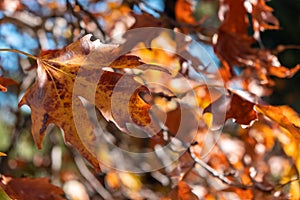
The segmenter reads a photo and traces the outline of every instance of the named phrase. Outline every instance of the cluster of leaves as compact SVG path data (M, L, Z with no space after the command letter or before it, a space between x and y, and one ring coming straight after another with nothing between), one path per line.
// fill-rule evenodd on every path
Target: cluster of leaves
M8 86L13 85L9 91L18 97L24 94L18 106L28 105L31 110L31 121L25 111L15 110L16 126L8 130L12 135L10 145L2 151L1 171L0 196L5 199L62 199L65 191L67 197L73 199L103 198L108 199L249 199L300 198L299 183L300 159L299 149L300 131L300 116L289 106L273 106L261 100L270 94L274 85L273 77L284 78L292 77L300 68L300 64L290 69L282 65L273 51L259 47L261 31L279 29L279 22L272 14L272 8L266 5L265 1L223 0L218 6L214 0L210 2L218 11L219 20L214 28L207 26L207 16L196 20L192 3L186 0L164 1L161 9L148 1L125 1L109 2L92 0L85 4L80 1L67 1L63 4L59 1L38 1L30 5L25 1L1 1L3 15L0 24L13 24L37 40L41 49L51 48L48 40L55 41L56 50L42 50L38 57L20 58L21 64L30 65L26 73L11 77L18 80L21 84L2 76L0 80L1 91L5 92ZM174 162L166 164L162 169L139 174L117 170L137 162L132 157L124 157L109 149L109 145L99 137L95 131L93 120L99 123L104 134L117 146L131 152L156 152L157 156L153 161L142 161L149 163L162 163L173 158L174 154L181 156ZM141 39L128 30L147 27L167 28L187 35L213 50L219 61L219 69L215 72L191 46L191 40L177 38L168 31L160 29L151 30ZM34 150L30 163L16 151L22 135L29 133L30 128L36 145L41 151ZM115 40L114 33L125 33L121 44L104 44L87 33L91 33L102 40ZM58 187L50 184L48 178L12 178L7 175L15 176L20 175L49 176L54 183L63 186L64 191ZM64 140L71 146L65 146L55 127L47 127L52 123L63 130ZM88 115L89 106L98 110L98 118L91 120ZM200 76L210 77L215 85L204 84L199 81ZM161 155L158 148L169 144L173 146ZM131 135L148 134L147 138L136 138ZM81 155L91 164L92 169L82 160ZM216 84L220 75L223 85ZM146 172L141 162L138 169ZM218 90L220 86L225 87L223 93ZM225 110L225 117L217 115ZM81 192L76 194L69 186ZM10 75L2 68L4 76ZM128 48L130 52L122 55ZM36 75L31 72L36 68ZM215 133L222 130L221 135ZM150 85L154 82L160 85Z

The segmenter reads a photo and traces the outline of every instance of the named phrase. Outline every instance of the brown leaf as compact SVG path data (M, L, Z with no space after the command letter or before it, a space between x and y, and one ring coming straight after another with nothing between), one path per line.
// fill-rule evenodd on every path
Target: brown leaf
M139 63L138 59L131 56L128 57L124 56L120 57L114 54L115 45L107 45L101 44L99 40L91 41L91 35L88 35L60 50L43 51L38 58L37 78L35 83L26 93L20 102L19 107L25 104L29 105L32 112L31 116L32 122L32 132L36 145L41 149L43 139L46 133L46 129L49 124L53 123L62 129L64 133L65 140L74 146L96 169L100 170L99 162L95 153L95 149L93 128L83 104L79 98L79 96L84 98L97 107L102 113L106 119L115 122L120 129L126 130L126 123L134 123L140 126L145 126L151 121L148 113L150 106L142 100L138 93L149 93L146 87L134 81L133 77L113 72L103 71L102 68L107 67L121 68L126 67L132 68ZM120 60L125 59L125 62Z
M1 77L0 78L0 91L3 92L7 92L7 88L6 87L13 85L19 84L17 82L9 78Z
M112 62L109 66L109 67L122 69L123 68L135 68L136 66L143 65L144 63L140 61L139 57L131 55L123 56L125 55L121 56Z
M189 107L182 105L178 104L175 109L173 109L167 112L166 113L158 109L152 109L151 111L157 118L160 122L164 122L164 126L167 128L170 135L182 141L187 143L191 143L196 135L199 122L193 109ZM158 137L152 138L151 143L152 147L153 147L157 144L165 144L166 141L162 138L162 132L161 135L155 135Z
M243 16L246 16L247 12L244 6L244 1L242 0L224 0L223 2L222 0L219 10L219 18L223 21L219 29L225 32L230 33L235 33L241 35L247 35L247 29L249 25L249 21Z
M212 112L212 107L218 108L217 112L213 113L214 114L213 118L213 122L214 124L218 124L219 126L224 124L226 120L231 118L235 120L235 122L240 124L243 125L250 125L253 120L257 119L257 115L255 111L254 112L254 107L255 103L252 102L246 98L236 93L232 92L231 93L231 94L227 96L226 97L222 96L207 107L204 109L204 113L208 112ZM226 116L225 119L221 117L223 116L218 115L218 113L223 113L226 112Z
M121 51L125 50L127 52L128 49L132 49L140 42L146 43L145 44L146 48L150 48L152 40L158 36L162 31L161 29L157 29L153 27L167 27L167 21L163 19L159 19L148 13L144 12L143 12L140 14L131 13L131 14L135 19L136 20L134 24L130 27L129 31L125 33L123 37L127 40L126 41L123 45L120 46ZM139 28L143 28L141 32ZM147 30L147 34L145 34L145 30Z
M129 28L132 29L148 27L165 27L166 23L165 25L166 22L158 19L156 18L152 15L146 12L142 12L142 14L136 14L133 12L132 11L132 16L134 16L136 21L135 22L132 27Z
M218 32L213 41L214 50L220 59L222 64L221 73L224 81L228 81L234 74L232 70L232 66L245 66L249 60L253 60L256 52L255 50L251 48L251 44L255 41L252 37L248 36L247 30L249 26L249 22L246 17L247 12L244 6L244 1L242 0L235 1L231 0L226 0L221 3L219 10L219 17L222 21L222 23L218 30Z
M292 136L299 140L300 138L300 119L296 112L294 110L287 106L280 106L262 105L255 105L255 110L257 110L257 112L261 113L275 122L287 130L292 134Z
M226 119L233 118L237 123L245 125L249 125L251 122L257 118L257 114L256 113L253 109L255 104L236 94L233 94L232 96L229 110L226 113Z
M213 39L213 45L215 53L220 59L222 66L220 72L225 82L233 82L232 78L236 77L240 77L244 83L252 83L252 86L248 86L243 89L245 89L260 96L267 95L269 88L273 83L269 76L276 76L281 78L292 77L299 69L298 65L292 69L285 68L281 65L276 56L272 54L270 50L256 48L252 46L259 40L259 31L266 29L274 29L278 28L278 20L271 14L272 9L266 5L264 0L261 0L249 3L242 0L225 0L221 2L219 10L219 17L222 23ZM248 33L248 31L252 24L256 32L252 35ZM253 24L248 23L249 13L253 19ZM243 68L238 73L233 69L237 67ZM256 86L260 87L262 92L259 93L255 88Z
M30 200L28 199L37 200L62 200L66 198L61 197L65 194L64 193L62 189L56 186L49 183L49 179L47 178L15 178L3 176L1 178L0 187L2 187L10 198L12 199L23 200Z
M246 17L247 16L247 12L244 6L244 1L242 0L234 1L236 0L226 0L221 3L219 10L219 18L223 21L220 27L219 27L217 39L214 43L214 49L216 53L222 59L220 60L224 62L231 67L235 65L244 65L245 61L249 60L255 52L250 46L255 40L247 34L249 23Z

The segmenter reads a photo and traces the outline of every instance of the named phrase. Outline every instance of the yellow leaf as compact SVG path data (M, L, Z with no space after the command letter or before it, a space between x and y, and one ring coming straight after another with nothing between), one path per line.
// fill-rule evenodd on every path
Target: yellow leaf
M300 140L300 130L299 123L300 125L300 120L295 111L293 111L290 107L286 106L282 106L260 105L255 105L255 110L261 113L275 122L290 132L293 137L298 140Z
M293 181L290 186L290 191L291 197L289 198L294 199L300 199L299 181Z

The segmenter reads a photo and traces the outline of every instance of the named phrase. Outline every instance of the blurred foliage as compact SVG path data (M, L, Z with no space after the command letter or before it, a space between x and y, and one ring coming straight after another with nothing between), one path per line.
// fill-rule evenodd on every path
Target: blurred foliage
M172 29L190 36L201 44L220 67L220 72L227 84L226 92L231 95L224 97L230 107L226 117L227 121L221 135L212 151L203 159L199 153L205 148L203 135L213 126L211 122L217 116L211 116L209 108L221 98L218 94L210 94L207 88L195 88L198 106L207 115L188 118L184 123L188 123L196 118L201 123L193 143L178 161L165 168L156 171L144 173L136 173L121 171L102 165L103 173L96 173L92 167L88 165L70 144L65 144L63 135L57 126L48 127L42 150L37 149L31 135L31 112L28 107L16 108L20 99L36 79L36 64L34 60L25 56L9 52L0 52L1 63L0 75L16 81L20 84L8 86L8 92L4 93L0 92L0 151L8 155L0 158L0 183L4 184L8 176L16 177L10 180L20 186L33 180L28 178L16 179L20 177L49 177L52 183L62 188L68 199L228 199L300 199L299 172L300 168L299 133L300 122L298 114L289 107L265 107L256 99L261 99L273 105L288 105L300 112L300 92L298 88L300 77L299 73L286 80L271 72L270 60L262 60L269 55L275 62L277 57L282 65L290 69L300 63L300 41L299 0L273 1L267 2L274 10L273 14L280 21L280 29L259 31L261 37L249 41L250 35L242 35L247 31L253 34L256 30L245 30L237 35L234 30L238 25L241 29L249 24L234 24L231 20L226 21L226 8L223 4L230 4L231 8L242 3L232 4L233 0L202 0L198 1L178 0L153 1L147 0L52 0L0 0L0 48L17 49L37 56L42 50L60 49L89 33L106 43L119 43L112 40L114 34L121 34L131 29L145 27L162 27ZM164 45L177 48L173 37L167 34L155 35L149 34L146 41L135 44L143 50L132 52L146 63L163 65L173 74L183 74L187 79L192 80L191 76L197 74L199 69L196 60L201 61L200 51L184 43L180 48L190 55L190 62L162 50L156 50ZM106 126L108 137L116 138L116 143L123 148L134 150L150 150L167 142L162 135L152 140L144 141L127 136L114 125L104 120L100 115L99 121ZM158 105L167 112L166 126L171 130L178 130L178 107L170 95L152 92ZM109 147L101 143L103 158L112 163L129 164L133 160L119 157L116 153L106 151ZM164 80L166 84L172 85L172 80L168 80L156 73L144 75L146 81ZM45 188L61 194L61 190L51 185L44 179L36 179L37 183L42 183ZM0 184L0 197L7 198L4 189ZM180 93L185 89L182 85L174 88ZM196 65L188 70L183 69L189 63ZM253 7L258 6L255 2L259 2L264 5L263 1L246 1L253 3ZM241 61L233 53L248 58ZM259 64L251 66L247 64L249 60ZM191 112L197 106L193 105L186 111ZM170 141L173 136L170 131L167 136ZM243 18L240 16L233 16L236 21ZM126 69L117 72L127 73ZM220 37L214 42L215 35ZM247 93L238 93L239 89ZM245 108L250 112L245 114ZM225 44L228 40L231 45ZM252 15L248 13L249 20Z

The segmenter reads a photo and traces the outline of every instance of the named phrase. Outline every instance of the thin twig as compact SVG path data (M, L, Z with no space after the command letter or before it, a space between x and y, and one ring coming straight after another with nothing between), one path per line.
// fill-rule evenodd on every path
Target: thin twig
M300 45L278 45L276 49L274 51L275 54L278 54L284 51L289 50L300 50Z
M0 49L0 52L10 52L22 54L26 56L35 60L39 59L37 57L33 55L16 49L9 49L3 48L5 49Z
M239 183L235 183L230 180L224 176L225 175L219 173L214 169L206 163L200 159L194 154L190 151L190 147L189 150L191 156L194 160L197 163L207 171L214 177L218 178L220 180L224 183L230 186L237 187L244 190L252 187L252 185L246 185Z
M104 40L106 39L106 35L105 31L102 28L95 16L87 10L76 0L75 3L78 7L79 5L80 10L82 11L94 22L101 33L103 37L103 41Z
M275 191L280 189L281 188L285 187L285 186L290 184L294 182L298 182L296 181L300 182L300 178L296 178L298 179L294 179L290 180L287 182L274 187L274 189Z
M200 30L204 30L204 28L199 26L202 24L200 23L198 23L194 25L182 22L178 22L178 21L165 14L165 12L162 12L158 10L151 5L146 1L144 0L140 0L141 3L145 4L148 8L152 9L152 10L165 18L174 26L178 27L182 29L183 28L187 28L192 31L193 31L200 35L198 36L197 34L199 41L211 43L211 37L206 36L201 33ZM216 32L215 29L214 32ZM137 3L136 5L138 6ZM141 7L140 9L142 10Z
M89 170L86 165L81 156L77 155L77 153L74 153L75 155L74 159L78 169L79 169L80 172L84 177L91 185L99 195L103 197L105 199L113 199L112 195L106 190L103 186L95 177Z

